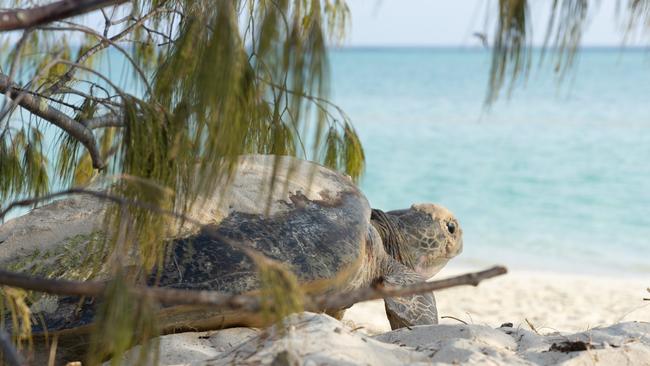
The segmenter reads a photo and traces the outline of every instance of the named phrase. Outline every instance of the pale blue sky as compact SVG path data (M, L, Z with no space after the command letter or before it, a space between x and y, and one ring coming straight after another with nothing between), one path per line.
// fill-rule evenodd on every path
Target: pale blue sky
M347 0L351 13L351 26L343 43L344 46L368 46L372 47L391 46L480 46L480 41L471 34L477 31L487 33L489 38L494 29L498 0ZM588 4L599 7L590 12L591 18L582 42L583 46L620 46L623 38L621 22L616 17L616 0L590 0ZM539 45L543 42L551 0L529 0L533 4L530 12L533 19L533 28L534 44ZM86 24L101 28L104 20L99 12L94 12L86 17ZM646 46L650 44L650 38L639 39L637 37L627 43L632 46ZM16 32L12 32L15 39L20 35ZM620 0L625 4L628 0Z
M352 14L352 25L344 44L348 46L476 46L480 43L472 34L475 30L492 34L498 0L347 0ZM591 12L592 17L582 43L586 46L619 46L623 35L620 24L616 17L616 0L591 0L590 5L600 4L596 11ZM548 18L551 0L533 0L531 10L533 21L533 36L536 44L542 44ZM630 45L645 45L649 43L636 39ZM486 28L486 13L492 18ZM490 11L485 13L489 5Z

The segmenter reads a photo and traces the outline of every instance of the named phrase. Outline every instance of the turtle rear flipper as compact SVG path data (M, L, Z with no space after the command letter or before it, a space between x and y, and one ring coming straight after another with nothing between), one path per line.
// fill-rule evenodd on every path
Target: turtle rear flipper
M386 313L392 329L420 325L429 325L438 323L438 317L435 299L433 292L425 293L402 297L387 298L384 300ZM425 281L426 279L414 271L398 262L393 260L389 266L391 270L384 277L384 281L387 285L402 287L415 283Z

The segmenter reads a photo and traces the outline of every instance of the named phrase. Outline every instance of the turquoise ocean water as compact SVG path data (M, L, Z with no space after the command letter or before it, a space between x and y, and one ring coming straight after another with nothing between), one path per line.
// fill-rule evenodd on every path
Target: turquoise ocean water
M435 202L445 205L455 213L463 226L465 250L455 263L478 266L500 263L514 268L545 269L592 273L650 275L650 54L639 50L584 50L572 75L559 88L550 69L534 69L525 88L518 88L511 99L502 98L487 112L483 106L491 57L487 51L472 49L344 49L331 52L332 99L348 113L360 135L366 151L367 167L361 185L374 208L389 209L405 208L416 202ZM126 62L116 53L111 53L105 62L106 72L121 85L129 85L129 74L123 72Z
M471 265L506 264L513 267L595 273L650 275L650 54L640 50L591 49L583 52L573 73L559 86L549 68L534 68L525 88L518 88L510 99L503 98L487 112L483 106L490 62L488 51L469 49L342 49L332 53L332 98L349 114L361 137L367 155L367 168L361 186L374 207L385 209L405 208L414 202L434 202L444 204L457 215L464 230L465 250L455 262Z

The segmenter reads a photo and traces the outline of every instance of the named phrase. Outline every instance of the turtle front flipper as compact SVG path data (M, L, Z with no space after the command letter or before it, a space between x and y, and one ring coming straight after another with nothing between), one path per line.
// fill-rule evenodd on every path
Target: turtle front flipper
M425 293L402 297L389 298L385 299L385 305L386 313L392 329L420 325L429 325L438 323L438 317L435 299L433 292ZM396 261L392 260L389 266L390 270L384 277L384 282L388 285L401 287L426 280L424 277L407 267Z

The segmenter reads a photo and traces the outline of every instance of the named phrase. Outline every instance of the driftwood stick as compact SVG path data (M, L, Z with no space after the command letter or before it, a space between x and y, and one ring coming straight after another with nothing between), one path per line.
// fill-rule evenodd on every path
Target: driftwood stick
M320 309L336 309L345 308L359 302L383 298L394 297L400 297L454 287L464 285L471 285L476 286L483 280L508 273L504 266L496 266L489 269L481 271L429 282L421 282L403 287L388 287L381 284L369 287L351 291L346 293L323 295L316 297L316 303Z
M233 309L258 310L257 296L249 295L231 295L213 291L183 290L159 287L133 286L130 290L134 296L149 297L165 305L210 305L218 308ZM0 270L0 285L10 286L33 291L65 296L81 296L97 298L103 298L107 283L98 281L77 281L42 278L8 271Z
M404 287L386 287L381 285L340 293L307 297L305 310L312 311L319 311L344 308L356 303L380 298L405 296L463 285L476 285L483 280L507 273L506 267L497 266L483 271L471 273L436 281L418 283ZM157 287L133 286L130 292L135 296L148 297L167 305L204 305L219 309L238 310L254 312L259 311L261 307L261 298L255 294L232 295L214 291L205 291L174 289ZM47 279L0 270L0 284L8 286L57 295L82 296L101 298L106 288L106 282L88 281L76 281Z
M18 352L12 343L11 339L8 333L4 329L0 329L0 348L2 351L3 356L4 364L11 366L23 366L27 365L27 364Z

